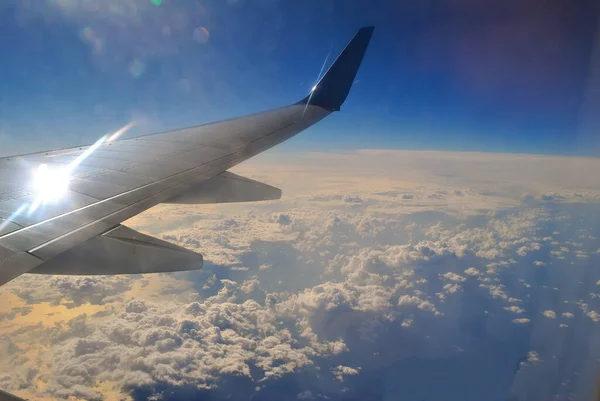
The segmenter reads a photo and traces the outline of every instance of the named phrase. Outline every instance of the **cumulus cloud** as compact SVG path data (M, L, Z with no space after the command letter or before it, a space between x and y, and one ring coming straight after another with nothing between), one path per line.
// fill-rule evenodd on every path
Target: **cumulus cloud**
M577 303L582 312L594 322L600 322L600 313L597 312L593 310L591 310L588 303L582 302L581 301Z
M515 305L513 305L509 307L504 307L505 310L512 312L516 314L521 314L525 312L525 310L524 309L519 307Z
M572 319L574 318L574 314L569 312L566 312L562 313L562 315L563 317L568 319Z
M402 307L409 306L414 306L419 309L429 311L437 315L441 314L430 301L424 300L416 296L408 295L401 295L398 300L398 306Z
M447 272L442 275L443 278L448 280L457 282L461 282L465 281L465 278L455 273L451 272Z
M537 364L541 362L542 360L541 355L536 351L531 351L529 352L528 352L526 360L522 362L522 366L527 365Z
M138 299L127 302L120 313L104 323L95 327L91 335L84 338L75 337L55 345L53 352L55 385L47 391L57 396L83 396L78 393L85 388L92 394L91 378L97 375L101 380L120 383L125 388L142 387L159 383L175 386L190 385L198 388L211 389L218 388L220 382L233 376L260 383L314 367L314 358L324 358L341 354L348 349L342 341L321 341L307 328L300 332L280 326L278 312L250 300L242 303L230 302L227 298L228 292L225 285L219 293L203 302L194 302L179 308L174 305L154 304ZM333 375L353 374L349 371L341 370Z
M333 369L333 373L336 378L340 381L343 381L345 375L346 376L359 375L359 369L341 365L339 365Z

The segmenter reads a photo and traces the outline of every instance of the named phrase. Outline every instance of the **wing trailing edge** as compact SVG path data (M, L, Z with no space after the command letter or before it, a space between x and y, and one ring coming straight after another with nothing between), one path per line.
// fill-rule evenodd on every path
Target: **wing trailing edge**
M120 225L114 229L84 242L39 265L28 273L36 274L75 275L105 275L159 273L193 270L201 269L203 262L202 255L170 243L138 232L125 226Z
M228 172L226 171L212 178L169 200L165 203L178 204L208 204L238 202L248 202L280 199L282 194L281 190L266 184Z

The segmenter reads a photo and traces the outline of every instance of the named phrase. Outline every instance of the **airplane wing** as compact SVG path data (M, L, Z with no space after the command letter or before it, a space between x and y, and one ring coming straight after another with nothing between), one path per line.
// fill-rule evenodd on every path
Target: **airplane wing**
M114 135L103 137L93 145L8 157L0 159L0 286L26 272L42 274L114 274L159 272L191 269L202 267L202 256L177 246L137 232L119 224L159 203L169 202L192 203L208 203L278 199L281 193L278 189L227 172L231 167L288 139L339 109L349 92L373 32L373 27L364 27L358 32L308 96L300 102L274 110L220 122L119 141Z

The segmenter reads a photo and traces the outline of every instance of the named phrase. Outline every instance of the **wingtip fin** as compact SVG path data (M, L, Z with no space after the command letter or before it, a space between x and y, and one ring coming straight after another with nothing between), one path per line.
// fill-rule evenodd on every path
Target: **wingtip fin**
M301 101L301 103L319 106L332 111L338 111L346 99L348 95L369 43L374 30L374 26L361 27L335 61L306 98Z

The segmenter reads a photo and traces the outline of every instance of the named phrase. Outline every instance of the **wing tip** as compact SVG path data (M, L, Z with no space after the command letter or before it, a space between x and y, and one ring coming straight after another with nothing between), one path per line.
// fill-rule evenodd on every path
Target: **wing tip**
M345 101L348 95L369 44L370 40L376 26L366 26L359 29L354 36L320 80L307 97L303 99L300 103L319 106L331 111L339 111L342 105Z

